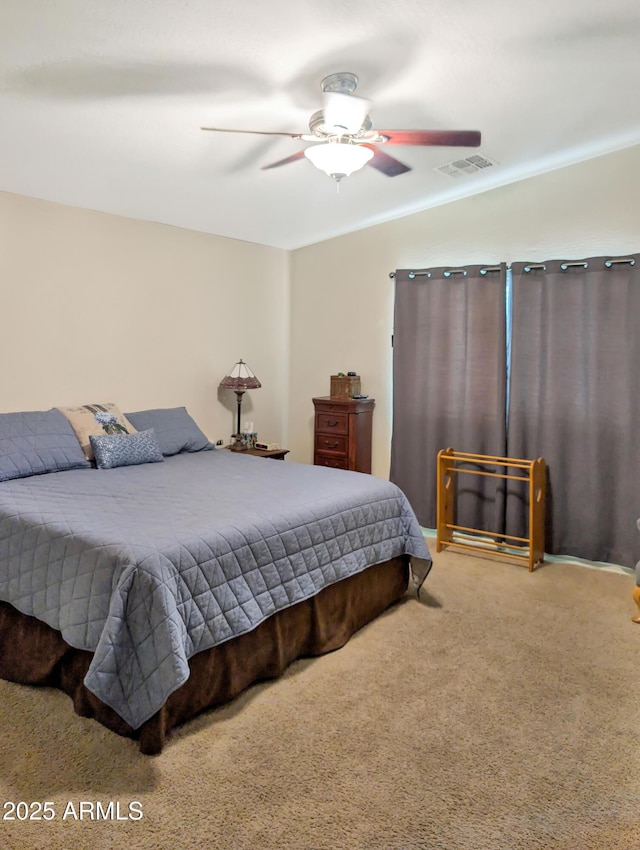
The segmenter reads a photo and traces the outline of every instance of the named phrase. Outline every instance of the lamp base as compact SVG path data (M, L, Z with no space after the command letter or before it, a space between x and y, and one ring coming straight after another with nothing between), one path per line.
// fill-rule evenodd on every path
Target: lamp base
M248 450L248 447L242 443L241 434L232 435L232 439L233 441L229 447L229 450L239 452L243 452Z

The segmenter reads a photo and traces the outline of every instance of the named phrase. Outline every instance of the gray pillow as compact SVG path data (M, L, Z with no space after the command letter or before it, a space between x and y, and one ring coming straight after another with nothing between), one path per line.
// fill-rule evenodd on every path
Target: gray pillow
M184 407L153 409L126 414L126 418L137 430L154 429L163 455L169 456L184 452L196 452L213 449L214 446L200 429Z
M150 429L131 434L98 435L90 435L89 439L98 468L103 469L157 462L163 462L164 458L154 431Z
M88 468L92 465L86 460L72 427L67 418L56 408L46 411L39 411L8 413L0 414L0 481L52 472L83 468Z

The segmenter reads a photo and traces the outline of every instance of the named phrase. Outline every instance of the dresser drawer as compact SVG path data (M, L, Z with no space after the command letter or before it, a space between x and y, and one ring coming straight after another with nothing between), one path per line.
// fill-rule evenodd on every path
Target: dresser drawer
M314 465L343 469L348 469L348 460L346 456L342 456L319 453L315 453Z
M348 453L348 440L346 436L330 433L316 433L315 446L315 451L321 453L334 453L338 455L343 455L346 457Z
M339 412L335 413L331 411L321 411L316 413L315 422L315 428L316 432L322 432L326 434L340 434L347 435L349 428L349 421L348 414Z

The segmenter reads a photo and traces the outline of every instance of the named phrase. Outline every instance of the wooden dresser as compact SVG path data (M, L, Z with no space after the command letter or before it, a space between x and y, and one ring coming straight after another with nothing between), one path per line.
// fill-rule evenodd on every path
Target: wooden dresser
M337 399L330 397L315 397L313 401L315 411L314 464L367 473L371 473L372 430L372 417L375 404L375 399Z

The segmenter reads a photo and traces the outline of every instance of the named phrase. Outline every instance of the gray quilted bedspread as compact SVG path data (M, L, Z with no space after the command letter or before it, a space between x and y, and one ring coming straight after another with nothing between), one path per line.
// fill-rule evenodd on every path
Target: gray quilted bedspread
M251 630L273 613L316 594L322 587L403 553L413 556L412 565L421 583L430 568L430 556L418 523L404 495L395 485L369 475L240 455L221 450L166 458L165 462L106 470L86 469L47 474L0 483L0 598L57 629L71 646L95 652L85 684L135 729L155 713L189 675L188 659L198 652Z

